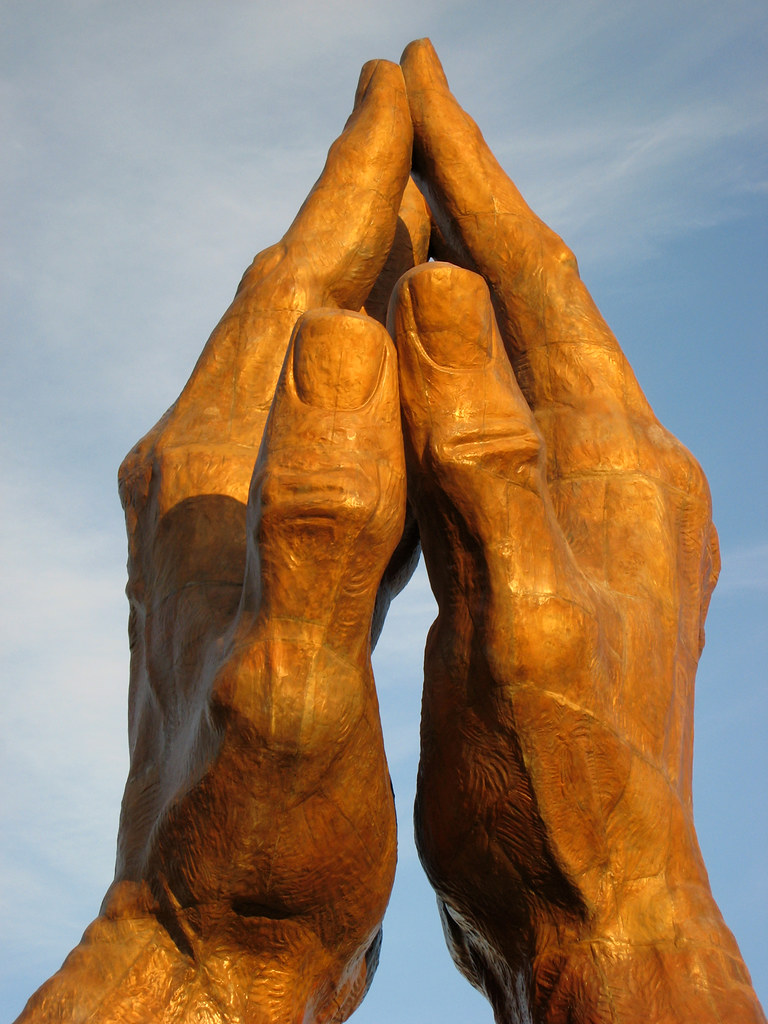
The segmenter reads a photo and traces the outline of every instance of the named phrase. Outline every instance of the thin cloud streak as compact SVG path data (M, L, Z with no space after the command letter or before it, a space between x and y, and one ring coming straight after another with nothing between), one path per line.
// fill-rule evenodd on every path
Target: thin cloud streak
M762 542L753 545L729 549L722 552L722 567L716 590L717 595L743 595L753 592L768 592L768 542Z

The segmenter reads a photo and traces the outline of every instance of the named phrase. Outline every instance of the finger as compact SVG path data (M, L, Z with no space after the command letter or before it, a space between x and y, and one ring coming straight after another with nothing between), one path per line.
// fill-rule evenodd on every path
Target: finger
M427 260L430 242L431 218L423 196L410 177L405 188L399 212L395 237L386 262L362 308L365 314L385 324L390 296L397 281L404 273Z
M373 603L382 574L402 532L405 508L405 483L395 351L385 328L360 313L314 310L304 315L294 332L264 436L251 487L248 516L248 557L243 607L262 617L300 622L322 632L326 642L367 651Z
M490 286L501 332L523 391L537 413L545 405L609 400L647 416L651 412L615 339L580 280L575 259L562 240L535 215L493 156L477 126L452 96L437 55L428 39L411 43L403 53L402 64L414 126L414 172L427 197L444 243L458 261L482 274Z
M404 273L427 260L430 242L431 218L423 196L410 177L402 198L394 241L385 265L361 310L384 325L389 302L394 285ZM375 647L392 600L405 586L415 571L419 557L419 540L418 527L412 509L408 504L403 534L387 567L378 592L372 627L372 642Z
M368 62L362 69L353 111L340 138L331 146L324 170L282 240L289 259L305 277L312 298L306 305L359 309L381 271L395 236L397 216L410 171L412 129L401 69L395 64L381 60Z
M590 594L555 517L544 477L542 438L503 351L486 285L479 276L449 264L429 263L406 274L394 292L389 323L397 344L409 490L417 512L425 559L442 618L451 620L444 633L446 645L461 660L472 645L472 633L497 649L506 674L538 680L541 685L562 685L563 667L590 663L572 650L593 634ZM570 679L571 685L591 686L586 674L583 680ZM548 624L559 623L556 636Z

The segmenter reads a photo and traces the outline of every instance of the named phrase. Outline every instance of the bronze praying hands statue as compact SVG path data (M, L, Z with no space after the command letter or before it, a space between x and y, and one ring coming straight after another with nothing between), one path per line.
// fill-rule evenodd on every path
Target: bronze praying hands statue
M416 825L419 854L437 895L451 954L464 975L487 995L499 1024L764 1021L745 966L711 894L693 825L691 794L693 684L719 558L706 479L692 456L659 424L561 239L533 214L453 97L430 43L411 43L399 66L382 61L365 65L351 116L319 180L280 243L256 256L175 405L125 459L119 477L129 537L131 767L122 807L116 875L98 916L60 970L31 998L19 1022L283 1024L344 1021L362 1000L377 965L382 920L395 873L395 818L369 655L390 600L408 580L421 545L440 612L427 641Z

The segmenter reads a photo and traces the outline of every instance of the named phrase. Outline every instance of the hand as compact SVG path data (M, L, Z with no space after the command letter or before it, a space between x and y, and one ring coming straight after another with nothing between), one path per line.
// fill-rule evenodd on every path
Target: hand
M536 217L494 159L476 126L453 99L432 46L423 40L407 47L402 63L414 126L414 171L438 226L433 251L451 262L418 267L404 276L393 297L390 325L398 348L410 500L415 506L425 558L440 610L427 644L416 827L420 855L437 894L449 947L458 966L491 1000L498 1022L762 1021L745 966L712 898L693 826L691 791L693 690L708 603L718 570L718 550L706 480L697 462L656 420L621 350L579 278L576 261L562 241Z
M131 661L129 774L121 814L116 875L99 915L59 972L31 999L20 1021L284 1022L346 1019L364 994L377 962L380 926L392 884L396 851L394 811L370 666L371 624L378 587L378 621L415 560L416 536L412 528L403 539L405 484L394 350L384 328L358 309L382 318L392 286L403 271L425 259L430 227L423 202L409 179L412 131L400 68L374 61L363 69L352 116L328 158L323 174L281 242L256 257L175 405L125 459L119 475L128 531Z

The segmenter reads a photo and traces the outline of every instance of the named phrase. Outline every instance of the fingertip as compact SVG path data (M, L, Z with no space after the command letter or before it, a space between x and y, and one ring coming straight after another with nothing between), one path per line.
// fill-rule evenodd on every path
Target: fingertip
M380 62L376 59L366 62L362 67L355 95L353 110L357 110L362 103L366 95L373 77Z
M331 408L349 411L361 408L371 400L378 389L390 339L382 326L364 315L348 311L317 309L306 313L298 323L294 338L292 363L294 384L297 395L306 404L322 408Z
M444 76L440 62L435 49L428 36L411 41L405 48L401 56L400 63L401 67L407 65L412 69L427 65L432 65L439 69Z
M438 85L448 90L448 82L440 60L430 39L426 37L411 42L406 46L401 57L400 64L408 88L422 87L426 84Z
M429 37L413 40L407 44L402 53L400 59L400 64L403 68L407 63L409 64L418 59L419 52L424 48L425 44L430 43Z
M393 62L381 59L374 59L365 63L362 67L356 90L353 111L357 111L371 94L386 88L393 88L400 92L404 91L404 82L402 70L399 65Z
M514 480L527 487L537 488L541 438L503 349L487 285L479 275L447 263L429 263L410 272L399 281L391 309L391 327L397 347L404 442L409 475L409 492L413 497L427 546L434 552L446 540L428 536L450 506L455 506L474 530L489 522L506 503L507 481Z
M310 283L305 308L333 306L360 310L387 259L396 230L398 209L410 173L413 129L400 65L377 59L363 66L356 91L355 108L330 150L322 173L284 237L290 267L300 267L302 277Z
M416 344L436 366L454 369L484 366L493 356L493 312L488 288L484 280L478 275L449 263L430 262L413 268L401 278L394 292L390 308L390 328L399 348L404 344Z

